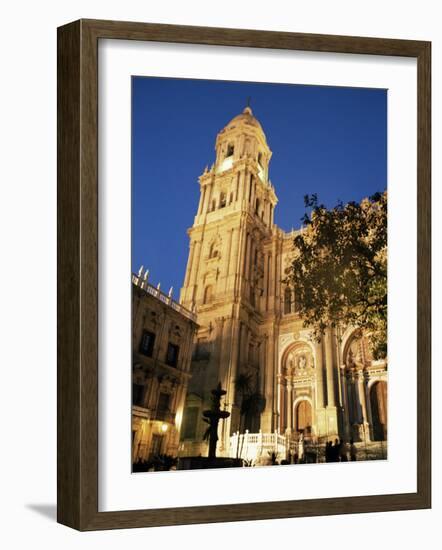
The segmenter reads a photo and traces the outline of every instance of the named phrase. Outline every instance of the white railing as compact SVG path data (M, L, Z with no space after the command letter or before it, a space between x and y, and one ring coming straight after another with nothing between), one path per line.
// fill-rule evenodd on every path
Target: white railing
M260 460L270 461L272 453L275 453L278 461L285 459L289 448L289 441L286 436L280 434L276 431L273 433L263 433L260 431L257 433L249 433L247 429L242 435L238 432L234 433L230 438L229 456L233 458L237 457L255 463Z
M132 274L132 283L138 287L142 289L147 293L155 297L167 305L171 307L176 311L195 322L197 317L195 313L187 309L177 302L173 300L171 295L164 293L159 289L148 283L146 279L135 274Z

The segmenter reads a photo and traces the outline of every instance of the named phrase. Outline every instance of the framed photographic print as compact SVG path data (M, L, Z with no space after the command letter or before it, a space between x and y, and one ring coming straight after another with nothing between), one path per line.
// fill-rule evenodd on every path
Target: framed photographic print
M80 530L105 529L426 508L431 506L430 294L430 42L87 20L80 20L58 29L58 521Z

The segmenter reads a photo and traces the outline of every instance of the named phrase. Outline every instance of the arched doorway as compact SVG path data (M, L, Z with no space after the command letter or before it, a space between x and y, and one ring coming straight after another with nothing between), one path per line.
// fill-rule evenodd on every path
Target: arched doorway
M301 400L298 404L296 408L296 416L295 414L296 422L296 431L301 432L305 434L310 434L312 427L312 408L310 402L307 400Z
M370 402L372 415L373 431L373 439L376 441L382 441L387 440L387 383L384 381L378 381L371 386L370 393Z

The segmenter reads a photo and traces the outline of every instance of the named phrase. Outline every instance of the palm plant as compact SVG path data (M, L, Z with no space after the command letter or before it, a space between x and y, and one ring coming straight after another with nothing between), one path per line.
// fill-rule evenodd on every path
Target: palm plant
M253 387L252 375L248 373L240 373L235 382L235 388L241 398L240 415L240 423L237 444L237 459L242 453L242 446L245 438L242 439L241 452L239 448L239 434L243 433L245 428L247 418L249 418L261 413L264 409L265 405L265 399L263 395Z

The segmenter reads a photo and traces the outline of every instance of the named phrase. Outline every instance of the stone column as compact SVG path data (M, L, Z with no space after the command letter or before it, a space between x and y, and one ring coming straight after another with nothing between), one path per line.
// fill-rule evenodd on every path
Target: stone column
M268 309L269 286L269 282L270 260L270 253L266 253L264 256L264 296L263 294L264 302L264 310L267 311Z
M240 285L241 280L243 276L243 269L245 261L245 255L247 243L247 235L242 222L239 228L238 239L238 254L236 259L236 263L234 271L232 274L234 279L234 296L236 300L239 297Z
M239 250L241 244L239 228L233 228L231 238L231 245L229 265L227 274L226 287L226 292L233 292L235 287L235 278L237 270Z
M246 168L242 173L241 176L239 194L240 204L241 202L241 207L244 208L248 200L248 173Z
M250 262L250 257L252 242L251 236L249 233L247 236L247 242L245 258L244 272L243 272L246 283L250 279L248 278ZM248 286L246 284L246 290L248 290Z
M241 172L237 172L235 179L234 190L234 202L237 202L239 197L239 190L241 178Z
M202 245L201 241L195 241L194 261L192 262L192 266L190 282L191 285L194 285L196 281L198 269L199 259L201 251L201 245Z
M206 184L205 187L204 205L203 206L202 214L207 214L208 210L209 210L209 205L210 197L211 193L210 192L212 188L212 184Z
M255 195L255 189L256 189L254 177L251 174L250 179L250 199L249 201L253 210L253 206Z
M274 267L275 259L274 261L275 255L275 245L273 242L272 250L269 254L269 266L268 285L267 290L268 306L268 310L273 310L275 302L274 295Z
M230 266L234 253L232 246L232 235L234 230L233 229L229 229L227 235L227 243L226 241L224 252L225 256L223 264L223 277L227 277L229 272Z
M282 253L281 248L281 244L278 240L277 247L278 245L278 253L276 257L276 265L275 267L276 271L274 285L275 300L279 308L280 302L280 289L281 271Z
M266 371L265 367L266 361L265 362L266 346L266 338L262 338L258 345L258 354L259 376L259 392L263 395L265 395L265 389Z
M243 366L246 365L247 361L248 347L248 330L247 326L243 323L241 323L241 346L240 355L239 372L240 372Z
M235 274L236 270L239 251L239 246L240 242L239 237L239 228L233 228L231 238L231 247L229 264L228 275L230 276Z
M370 439L372 439L373 433L373 419L371 406L370 393L370 389L368 384L369 382L369 378L365 377L364 383L365 389L365 395L366 399L365 400L367 412L367 418L369 426L368 427L369 431Z
M229 371L231 360L232 334L232 318L226 318L223 322L221 333L221 345L219 365L220 379L223 389L228 388L229 380Z
M349 389L349 397L351 414L352 420L352 424L359 424L360 414L357 401L357 383L354 371L350 371L348 375Z
M276 379L276 385L275 382L275 366L273 358L273 348L274 344L273 337L273 332L269 327L269 333L264 336L263 345L263 361L262 365L263 377L263 387L262 391L265 398L265 410L261 417L261 429L266 433L272 432L274 428L274 417L273 412L278 407L274 405L279 401L279 384Z
M250 236L250 248L248 261L247 270L247 278L250 284L251 284L252 273L252 269L254 257L255 249L255 244L253 239L251 235Z
M245 279L247 279L248 267L249 263L250 253L251 239L249 233L246 233L246 237L245 242L246 240L246 245L244 256L244 261L243 265L242 274Z
M367 416L366 399L364 386L363 375L363 371L361 370L359 371L358 372L358 376L357 380L358 384L358 390L359 402L361 406L361 422L364 423L367 421Z
M230 355L232 335L231 329L232 329L232 319L223 319L222 325L220 328L220 339L219 372L219 378L223 389L228 388L229 378ZM220 450L225 456L229 449L230 431L228 423L224 419L221 423ZM222 409L227 404L225 400L222 403Z
M190 247L188 260L184 284L183 286L186 287L188 286L191 273L193 265L193 260L195 245L195 241L191 241L190 243Z
M315 347L316 386L316 400L317 408L323 408L325 402L323 372L323 350L322 339L320 342L316 342L314 347Z
M362 411L362 421L364 438L369 435L369 431L368 427L369 425L368 420L367 403L365 387L364 378L364 374L363 369L359 371L358 383L359 397L361 405Z
M199 269L199 265L202 243L200 240L195 243L195 251L190 284L191 288L191 293L189 297L193 305L196 298L195 292L197 277Z
M336 406L335 394L333 366L333 352L332 333L330 328L327 328L325 334L325 348L326 362L327 396L327 406Z
M287 383L287 404L286 408L287 412L287 427L291 432L293 429L293 410L292 389L293 391L292 385L292 381L289 379Z
M197 216L201 215L203 208L205 197L206 191L206 187L204 186L202 186L200 192L200 199L197 214Z
M349 411L348 395L347 388L347 380L345 364L340 367L340 372L342 395L342 399L343 403L342 403L344 410L344 421L345 425L344 428L346 437L348 438L352 432L351 433L351 429Z
M242 323L236 319L232 323L232 342L230 360L230 370L228 392L226 396L231 410L231 417L229 417L230 433L239 430L239 406L237 402L236 389L235 385L240 367L242 343L243 336L242 333Z
M285 395L286 391L283 382L282 377L278 374L278 402L279 424L279 429L281 432L284 430L285 418L286 418L285 411L285 400L286 402Z
M226 399L231 405L235 403L235 384L237 376L238 364L239 349L240 343L240 335L241 325L239 319L235 319L231 321L231 343L230 350L229 373L229 378L227 388L228 392L226 396Z

